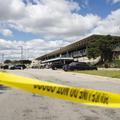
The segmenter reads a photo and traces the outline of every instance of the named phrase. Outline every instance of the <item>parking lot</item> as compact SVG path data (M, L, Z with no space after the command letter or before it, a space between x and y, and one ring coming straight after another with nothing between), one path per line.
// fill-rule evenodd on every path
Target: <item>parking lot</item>
M120 109L104 108L100 107L96 107L74 103L66 101L55 99L49 97L33 95L34 94L9 88L1 94L0 95L1 99L0 100L0 108L1 106L0 112L0 116L1 120L8 120L6 119L13 120L61 120L65 119L66 120L74 120L72 119L79 120L116 120L120 119ZM8 71L8 72L19 75L37 79L56 83L66 85L83 88L90 88L98 90L103 90L118 93L120 93L120 79L111 78L96 76L77 73L67 72L60 70L42 69L41 70L35 69L27 69L25 70L14 70Z

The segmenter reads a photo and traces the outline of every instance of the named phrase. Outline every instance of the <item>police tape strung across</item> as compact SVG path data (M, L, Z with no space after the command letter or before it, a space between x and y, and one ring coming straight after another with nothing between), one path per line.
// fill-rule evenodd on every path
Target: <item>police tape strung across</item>
M23 90L34 93L41 95L48 96L55 98L66 100L74 102L78 102L78 103L90 105L99 106L107 107L120 108L120 94L112 93L103 91L88 89L82 88L78 88L62 85L57 84L38 80L24 77L18 76L12 74L0 72L0 84L2 84L11 87Z
M40 85L33 85L34 90L35 89L39 89L40 90L49 92L57 94L71 97L84 100L92 102L97 102L95 103L99 102L98 103L108 104L109 100L109 98L108 94L103 93L99 92L96 92L92 91L91 93L91 91L78 88L74 89L76 88L61 87L48 86Z

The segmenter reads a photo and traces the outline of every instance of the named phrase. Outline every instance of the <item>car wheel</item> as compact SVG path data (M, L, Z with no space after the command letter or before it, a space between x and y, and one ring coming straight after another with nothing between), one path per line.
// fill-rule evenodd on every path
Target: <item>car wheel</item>
M69 70L67 65L65 66L64 66L63 70L66 71L68 71Z
M69 70L65 68L64 71L68 71Z
M54 66L53 68L52 66L52 70L55 70Z

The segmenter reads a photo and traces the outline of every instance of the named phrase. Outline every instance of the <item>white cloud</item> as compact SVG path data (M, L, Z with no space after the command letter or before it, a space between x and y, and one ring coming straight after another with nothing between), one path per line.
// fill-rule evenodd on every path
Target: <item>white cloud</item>
M114 4L118 3L119 1L120 3L120 0L105 0L108 2L112 2Z
M101 19L99 16L91 14L86 14L88 15L83 16L77 12L81 9L80 8L79 4L76 2L65 0L33 0L34 3L36 3L35 5L30 2L32 0L23 0L27 2L26 3L26 4L22 2L22 0L3 0L5 1L0 0L1 7L0 8L0 20L5 22L9 24L7 25L12 28L18 29L20 31L29 32L40 35L42 38L47 39L56 39L71 40L76 39L87 34L93 33L110 34L119 34L119 18L120 10L113 11L113 12L104 19ZM13 33L7 30L4 30L4 35L9 35ZM118 2L120 0L114 0L114 2ZM107 29L105 28L110 28L109 27L113 29Z
M29 1L31 0L27 0L27 4L25 4L20 0L12 0L14 1L8 0L3 0L5 1L0 0L1 7L0 8L0 20L5 22L3 23L7 23L9 24L4 27L8 26L17 29L21 31L30 32L36 34L38 34L44 38L44 40L42 39L38 39L30 40L25 42L21 41L9 41L1 39L0 42L0 46L1 52L5 52L9 58L15 57L16 58L20 58L20 48L17 46L22 46L26 49L29 49L29 53L32 58L34 58L46 53L50 51L58 48L69 43L69 40L73 39L80 38L81 35L85 34L96 26L96 24L100 19L97 15L89 14L88 13L85 17L77 13L80 9L80 7L76 2L65 0L44 0L38 1L40 0L34 0L34 2L38 4L34 5Z
M12 34L13 34L11 30L7 29L0 29L0 33L5 36L12 36Z
M115 3L120 2L120 0L112 0L114 4Z
M73 0L67 1L69 0L34 0L35 5L30 2L32 0L23 0L27 3L26 4L22 2L22 0L0 0L0 21L4 23L3 28L0 26L2 28L0 31L4 36L8 36L12 35L12 31L9 30L12 28L17 29L17 30L26 32L30 32L34 34L39 34L42 39L37 39L26 41L27 42L14 40L12 41L8 40L0 39L0 53L5 52L9 58L11 58L15 57L19 59L20 57L20 47L17 47L22 45L26 50L24 51L29 51L27 54L32 58L34 58L46 53L50 51L58 48L69 43L74 40L78 40L83 37L89 34L95 33L104 34L120 35L120 9L114 11L104 19L102 19L97 15L92 14L82 15L80 13L81 6L76 2L73 2ZM113 0L114 3L118 2L118 0Z
M4 54L3 53L5 54L5 59L21 59L21 50L20 46L23 46L24 53L23 57L24 55L24 59L27 59L28 57L30 58L34 58L39 57L39 56L49 52L52 50L58 49L61 46L63 46L69 43L67 42L62 41L64 40L50 41L46 41L42 39L35 39L28 41L21 41L23 40L19 41L13 40L12 41L10 40L0 39L0 54Z
M24 12L25 8L24 10L25 6L23 2L21 1L23 0L11 0L13 1L9 0L3 0L5 1L1 0L0 1L0 20L5 20L18 19L25 16Z
M109 15L104 19L100 21L99 20L97 27L92 31L95 33L104 34L119 35L120 35L120 19L119 21L120 15L120 9L117 10L110 13L112 14Z
M3 0L5 1L0 0L0 3L2 7L0 7L0 19L5 21L5 20L9 22L11 24L9 25L13 27L16 29L26 32L30 32L36 34L38 34L43 37L49 39L57 39L58 37L62 39L74 38L82 35L87 33L96 26L96 24L100 19L101 18L96 15L90 14L88 14L85 16L80 15L78 12L80 9L80 7L78 3L72 1L64 0L33 0L38 4L34 5L28 0L26 5L21 1L23 0L13 0L11 3L11 0Z

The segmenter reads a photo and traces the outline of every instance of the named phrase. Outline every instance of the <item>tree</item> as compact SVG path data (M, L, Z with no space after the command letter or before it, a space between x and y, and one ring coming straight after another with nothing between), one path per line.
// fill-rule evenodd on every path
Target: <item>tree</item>
M31 60L20 60L19 62L22 64L31 64Z
M108 36L99 37L101 38L97 39L93 42L89 43L87 48L88 54L88 58L94 58L94 59L100 56L101 58L101 62L105 63L109 62L113 60L113 51L119 44L120 46L120 39L115 38L110 36L111 35L106 35Z
M87 48L88 56L89 60L90 58L94 58L94 59L98 57L100 55L100 51L99 50L97 45L96 47L96 42L92 42L91 44L90 42Z
M10 62L13 64L31 64L31 60L14 60Z
M11 63L13 61L9 60L5 60L4 63L7 64Z

